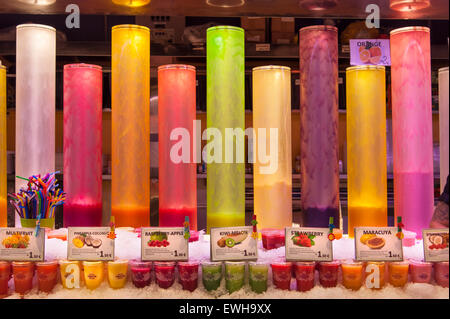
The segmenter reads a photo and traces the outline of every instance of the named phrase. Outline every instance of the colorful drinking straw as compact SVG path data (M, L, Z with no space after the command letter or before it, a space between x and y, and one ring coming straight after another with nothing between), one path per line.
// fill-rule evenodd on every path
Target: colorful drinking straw
M6 109L6 67L2 65L0 60L0 227L7 227L7 198L6 200L7 192L7 141L6 134L7 130Z
M444 190L448 174L449 174L449 69L450 68L447 67L439 69L439 76L438 80L439 88L439 127L440 137L439 141L440 149L440 191L443 192Z

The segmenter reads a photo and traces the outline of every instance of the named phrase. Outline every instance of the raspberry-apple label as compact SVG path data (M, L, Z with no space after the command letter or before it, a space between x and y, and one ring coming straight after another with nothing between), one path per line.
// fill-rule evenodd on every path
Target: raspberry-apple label
M67 253L67 257L69 260L102 261L107 261L114 260L115 254L115 241L109 236L111 229L110 227L68 227Z
M397 227L354 227L355 245L355 259L358 261L403 261L403 249L401 236Z
M388 66L391 64L390 59L390 43L389 39L350 39L350 65L379 65Z
M297 228L287 227L285 230L285 248L286 260L291 261L333 261L332 241L328 239L329 229L327 228Z
M41 229L37 237L35 235L35 228L0 228L0 260L11 261L43 261L45 256L45 230Z
M257 260L258 255L257 246L257 237L253 237L253 226L245 226L241 227L211 228L210 233L211 261L230 261L253 260Z
M188 239L184 238L184 227L147 227L141 229L141 259L144 261L187 261L189 256Z
M422 231L423 237L424 257L426 262L438 262L449 261L449 229L447 228L445 229L425 229Z

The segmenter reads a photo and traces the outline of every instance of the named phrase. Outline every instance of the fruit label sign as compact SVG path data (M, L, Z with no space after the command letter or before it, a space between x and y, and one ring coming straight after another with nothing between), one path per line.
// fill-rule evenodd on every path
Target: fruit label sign
M0 260L11 261L43 261L45 256L45 233L44 229L40 229L38 236L36 237L34 228L0 228Z
M403 261L403 253L402 240L397 235L398 231L398 227L357 227L354 229L355 237L355 259L358 261Z
M251 226L245 226L241 227L211 228L210 232L211 258L212 261L224 261L247 260L257 260L257 240L252 237L253 227Z
M70 260L97 261L105 261L114 260L114 250L115 244L114 239L109 238L108 234L110 233L111 229L110 227L69 227L68 232L67 259Z
M189 256L189 248L188 239L184 238L184 227L148 227L146 228L142 228L141 233L141 259L144 261L187 261Z
M424 257L426 262L436 262L449 261L449 228L445 229L425 229L422 231L423 237Z
M297 228L285 227L285 240L286 260L291 261L333 261L332 242L328 239L329 229L327 228Z
M388 66L391 64L390 59L390 44L389 39L350 39L350 65L381 65Z

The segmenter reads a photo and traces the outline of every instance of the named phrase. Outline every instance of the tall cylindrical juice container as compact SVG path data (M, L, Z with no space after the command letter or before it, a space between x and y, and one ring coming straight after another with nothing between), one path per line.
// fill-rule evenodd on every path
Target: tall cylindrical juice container
M254 166L254 211L258 220L258 225L261 229L271 227L281 229L292 226L292 178L291 133L291 81L290 68L282 66L262 66L253 69L253 126L255 131L254 144L255 161Z
M299 32L300 78L300 104L301 178L301 206L303 217L303 225L311 227L328 227L330 217L334 217L334 225L340 228L339 199L338 133L338 33L336 27L323 25L302 28Z
M394 206L396 218L401 215L404 229L416 232L418 237L422 237L422 229L428 226L433 212L434 200L433 156L432 133L431 82L430 30L426 27L408 27L393 30L390 34L391 52L392 121L393 127L394 192Z
M387 179L386 156L386 117L385 70L383 66L354 66L346 69L347 122L347 141L348 209L348 232L350 237L354 237L354 227L361 227L365 226L378 227L387 226Z
M64 227L93 226L102 226L102 70L100 66L85 64L69 64L64 66L64 137L63 141L64 161L64 189L67 195L63 210Z
M6 67L0 64L0 227L7 227L7 153L6 155L7 147L7 140L6 136L7 132L6 107Z
M194 136L194 125L196 117L196 72L194 66L173 64L160 66L158 70L158 109L159 163L159 227L182 227L186 216L190 218L190 229L197 230L197 182L195 155L195 148L191 147Z
M56 30L50 26L35 24L23 24L16 27L16 100L15 175L27 178L33 175L39 174L44 175L55 171L55 105L56 61ZM16 193L27 184L26 180L15 179L15 186ZM16 214L15 226L20 227L20 216Z
M150 222L150 30L146 27L135 25L117 25L112 28L112 57L111 78L112 112L112 170L111 193L111 213L115 218L116 226L128 226L135 227L148 226Z
M439 87L439 128L440 136L439 134L440 148L440 191L443 192L444 190L449 172L449 67L439 69L438 83Z
M207 29L207 126L206 137L209 142L206 146L207 174L207 232L212 227L240 226L245 224L245 150L244 139L245 120L244 67L244 30L240 28L231 26L217 26Z

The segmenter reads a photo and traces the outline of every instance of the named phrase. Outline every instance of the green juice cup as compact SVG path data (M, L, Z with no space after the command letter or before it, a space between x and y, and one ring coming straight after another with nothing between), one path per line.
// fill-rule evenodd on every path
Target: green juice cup
M222 262L216 262L204 261L206 262L202 262L202 279L203 285L207 291L212 291L217 289L220 285L222 277Z
M258 262L250 262L249 265L249 284L251 288L251 290L257 293L262 293L266 291L267 291L268 273L268 266L266 263Z
M226 289L230 294L241 289L244 285L245 281L245 262L234 262L228 261L225 262L226 284Z

